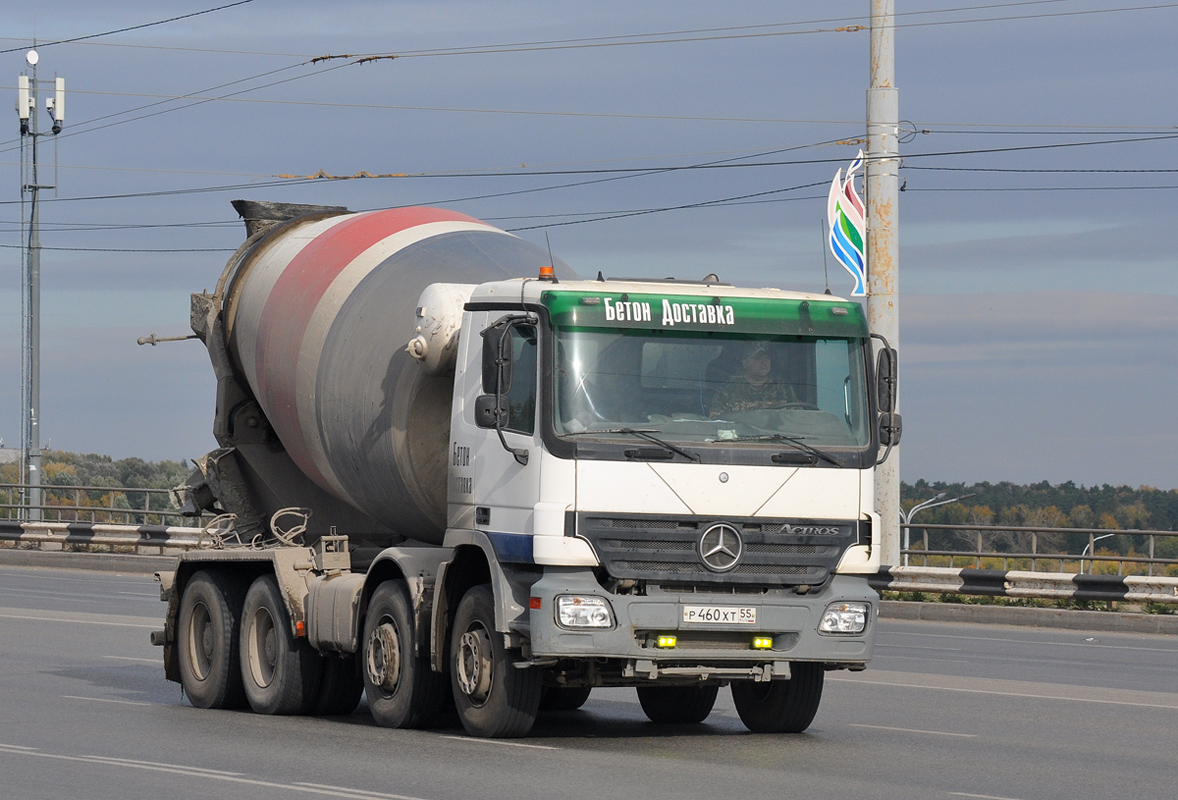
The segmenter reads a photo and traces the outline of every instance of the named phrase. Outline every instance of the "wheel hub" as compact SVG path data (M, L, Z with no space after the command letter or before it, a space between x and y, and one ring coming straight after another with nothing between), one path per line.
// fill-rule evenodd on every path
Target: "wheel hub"
M249 621L248 645L244 654L254 683L259 687L268 687L274 679L277 670L279 658L277 635L273 617L266 608L258 608Z
M476 706L485 702L491 690L492 674L492 665L491 661L492 645L489 635L483 627L479 626L464 633L460 639L459 651L456 655L456 675L459 688L470 700Z
M384 691L391 693L395 691L398 685L400 676L400 661L401 657L397 629L391 621L385 620L372 631L368 642L366 664L370 682Z
M216 635L208 608L202 603L196 603L193 609L186 644L192 669L196 680L205 680L210 673L213 661L216 655Z

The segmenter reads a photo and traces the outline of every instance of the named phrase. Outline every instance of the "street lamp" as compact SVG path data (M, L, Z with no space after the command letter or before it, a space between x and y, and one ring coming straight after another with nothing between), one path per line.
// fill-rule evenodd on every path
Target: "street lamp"
M1085 547L1080 556L1080 573L1084 574L1084 558L1088 553L1090 546L1095 556L1095 550L1094 545L1097 541L1114 536L1116 534L1110 533L1094 537ZM1090 559L1089 571L1091 574L1092 564Z
M945 500L946 492L942 492L929 499L912 507L906 514L901 508L900 515L904 530L903 537L903 566L908 566L908 552L910 544L910 524L912 519L917 512L926 509L949 504L976 496L976 492Z

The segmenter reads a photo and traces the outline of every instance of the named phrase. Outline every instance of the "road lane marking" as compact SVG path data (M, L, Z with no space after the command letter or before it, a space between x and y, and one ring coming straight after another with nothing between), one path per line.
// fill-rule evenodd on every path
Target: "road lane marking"
M57 753L42 752L36 749L12 745L0 745L0 752L4 753L87 764L166 773L238 784L325 796L348 798L352 800L375 800L382 797L391 800L428 800L424 798L402 795L381 795L364 790L325 786L313 784L285 783L248 778L236 773L216 771L202 768L144 762L90 755L74 756Z
M976 738L977 735L972 734L904 728L900 727L887 726L853 723L849 723L849 727L855 727L902 732L945 736L969 738Z
M162 659L153 659L133 657L117 656L107 655L101 657L106 659L128 661L142 663L146 663L154 665L162 665Z
M945 691L962 693L1126 706L1178 711L1178 694L1109 688L942 675L927 673L911 673L877 670L873 674L878 678L827 677L831 681L915 689L925 691Z
M130 701L91 697L64 695L60 697L67 699L74 699L91 701L139 706L148 706L153 704L149 703Z
M967 659L957 659L939 658L924 656L904 656L885 654L880 654L879 659L900 660L916 660L922 662L957 663L972 663Z
M20 614L8 612L0 612L0 618L44 622L54 622L136 628L152 630L157 629L164 624L162 619L158 622L153 624L111 621L110 619L101 619L102 615L92 615L72 614L68 616L58 616L47 613L39 613L29 609L29 612ZM85 618L90 616L99 618L93 619Z
M441 735L440 738L448 739L465 742L481 743L532 749L549 750L559 750L560 748L550 746L530 744L490 739L449 735Z
M172 764L164 762L155 762L138 759L132 759L104 756L88 756L91 758L113 763L117 764L138 765L146 765L206 773L214 775L240 776L242 773L198 767Z
M1000 642L1039 645L1124 650L1178 654L1178 648L1137 647L1126 645L1097 644L1090 642L1062 642L1039 639L1021 639L984 636L971 636L923 632L895 631L888 631L883 635L894 636L915 636L949 638L985 642ZM1090 631L1068 629L1060 633L1071 633L1075 635L1081 635ZM1129 632L1104 632L1107 634L1126 636L1135 635ZM902 647L902 645L888 645L886 646ZM1137 634L1143 636L1156 634Z
M948 794L955 796L972 798L976 798L980 800L1020 800L1017 798L1012 798L1001 796L996 796L979 794L975 794L959 792L949 792Z
M35 748L25 746L4 744L0 743L0 749L5 749L3 748L29 751L37 749Z
M316 789L333 790L354 793L350 796L370 798L377 800L421 800L423 799L399 794L395 794L343 787L306 782L299 782L294 785Z

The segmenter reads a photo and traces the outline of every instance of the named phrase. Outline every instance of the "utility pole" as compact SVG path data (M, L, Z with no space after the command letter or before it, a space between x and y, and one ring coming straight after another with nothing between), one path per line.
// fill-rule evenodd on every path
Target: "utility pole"
M898 280L898 91L895 86L894 63L894 0L870 0L870 86L867 96L867 117L866 204L868 287L867 312L870 332L884 336L893 348L899 349ZM900 454L898 445L876 472L875 505L881 517L880 543L882 564L898 565L900 554Z
M29 221L25 252L25 270L22 276L22 458L22 482L29 487L26 501L28 521L38 521L41 517L41 507L40 388L40 277L39 194L42 189L56 189L55 184L40 184L40 162L38 156L38 142L41 136L59 134L64 120L64 78L55 77L51 96L45 98L45 107L53 121L50 132L40 132L38 109L42 85L37 76L38 53L34 48L25 55L32 74L26 72L18 77L17 113L20 120L22 227L24 222L25 199L29 201Z

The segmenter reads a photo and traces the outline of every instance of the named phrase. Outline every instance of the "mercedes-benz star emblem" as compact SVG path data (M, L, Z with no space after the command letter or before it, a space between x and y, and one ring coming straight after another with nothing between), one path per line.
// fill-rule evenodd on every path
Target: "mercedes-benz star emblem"
M710 526L700 537L698 550L702 561L707 568L715 572L725 572L734 568L742 557L743 543L739 532L730 524L720 523Z

